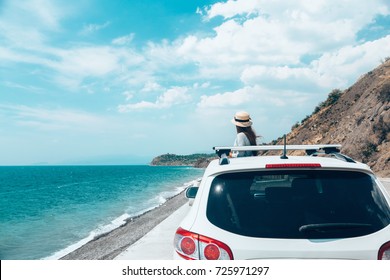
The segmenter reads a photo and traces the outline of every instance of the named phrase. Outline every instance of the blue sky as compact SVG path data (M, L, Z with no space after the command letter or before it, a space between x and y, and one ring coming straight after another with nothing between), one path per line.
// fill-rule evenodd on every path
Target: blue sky
M1 0L0 5L0 165L51 164L97 164L148 163L154 156L165 153L188 154L198 152L212 152L212 147L218 145L232 145L236 131L230 120L236 111L245 110L251 114L257 134L262 136L262 142L269 142L290 131L292 125L306 116L335 88L346 89L362 75L377 66L390 55L390 3L385 0L360 1L344 0L333 1L243 0L218 1L196 0L191 1L173 0L82 0L76 1L54 0Z

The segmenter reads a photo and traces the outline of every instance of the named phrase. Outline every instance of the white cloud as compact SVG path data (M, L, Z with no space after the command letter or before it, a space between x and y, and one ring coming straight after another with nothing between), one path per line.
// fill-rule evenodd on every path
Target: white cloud
M107 47L87 47L83 48L77 48L65 51L59 52L60 58L59 62L53 64L53 68L57 69L60 73L74 75L78 75L82 77L93 76L99 77L118 69L119 65L120 56L112 49Z
M130 112L136 110L151 109L155 109L160 107L156 103L144 101L142 101L137 103L131 104L119 105L118 108L118 112L123 113Z
M135 36L134 32L133 34L132 32L131 34L116 38L113 41L112 39L112 44L117 45L127 45L132 42Z
M130 91L126 91L122 94L125 96L125 100L127 101L131 100L134 96L133 93L129 92Z
M193 88L196 89L205 89L210 87L211 83L209 82L205 82L200 84L198 83L194 83Z
M53 74L55 76L54 80L61 85L65 86L70 89L77 90L86 78L102 78L107 79L111 77L110 84L118 83L123 83L121 78L125 76L128 68L138 67L143 60L143 58L130 50L118 47L102 46L91 46L85 47L79 46L67 50L59 49L47 49L46 52L49 58L42 61L38 61L30 60L25 62L38 64L49 68L55 70ZM111 78L113 73L117 74L115 78Z
M301 102L305 100L304 95L295 93L293 91L285 90L281 91L270 90L257 85L253 86L246 86L238 90L220 93L208 96L202 95L200 101L197 105L197 110L202 113L209 110L210 108L217 109L230 108L230 110L238 110L234 108L257 107L256 111L262 108L270 108L281 107ZM294 98L293 102L290 98Z
M313 62L313 67L317 68L319 72L326 73L335 77L342 77L347 81L357 77L359 75L363 74L367 71L378 65L383 59L389 55L390 35L377 40L363 43L363 44L351 46L346 46L334 52L326 53L317 60Z
M183 104L190 102L192 98L188 93L188 88L184 87L173 87L164 92L161 96L159 96L155 102L142 101L137 103L121 105L118 106L118 111L122 113L131 111L135 110L150 109L158 109L169 108L176 105Z
M158 105L159 103L161 107L165 108L170 107L173 105L181 104L189 102L191 100L191 96L188 93L188 88L184 87L174 87L172 88L167 90L163 95L158 98L157 103Z
M59 5L58 1L46 0L32 0L26 2L24 1L22 5L18 6L26 12L26 14L34 16L44 27L52 29L59 29L59 21L63 18L64 14L65 7Z
M321 73L316 68L310 67L291 67L286 66L280 67L268 67L259 65L247 67L243 72L241 78L241 80L248 85L254 85L259 84L264 87L278 89L293 90L309 92L313 92L320 91L324 88L344 86L344 84L335 77L333 76L331 72Z
M8 81L6 81L1 83L0 83L9 88L12 88L25 90L30 93L39 93L43 91L43 89L41 88L29 85L25 85L20 83L16 83Z
M80 34L84 35L88 35L96 32L103 29L107 28L110 24L109 20L104 23L102 24L88 24L84 25L83 29L80 32Z
M255 89L251 87L246 87L235 91L229 92L221 93L209 96L203 95L199 103L198 104L198 108L204 109L205 108L217 108L230 107L239 106L254 100L255 95L254 94L257 88Z
M111 126L109 120L97 115L81 111L69 109L52 109L19 105L0 105L0 108L8 118L13 120L17 125L24 126L41 130L55 130L62 131L66 130L87 131L99 131L105 127Z
M67 10L65 6L58 1L46 0L31 0L27 1L5 1L4 8L8 11L7 15L11 17L14 16L11 22L18 24L26 24L26 27L31 27L31 24L27 24L33 22L35 26L44 29L49 29L54 30L58 29L60 25L59 22L65 15Z
M256 0L252 0L238 1L230 0L226 2L220 2L213 5L206 9L207 17L211 18L219 16L223 16L225 18L231 18L237 15L249 14L258 13L261 7L261 1ZM197 12L203 14L199 11Z
M281 66L288 65L300 65L304 56L308 54L320 54L334 51L347 45L356 45L356 33L370 23L377 14L385 14L389 12L383 1L363 1L359 2L348 0L335 2L331 1L309 1L305 0L288 2L280 0L275 1L249 0L221 2L211 6L207 10L208 18L223 16L226 20L214 29L215 35L204 37L191 35L173 44L170 52L195 63L199 66L199 72L205 76L210 75L214 78L220 74L228 79L239 76L246 66L257 65ZM250 14L250 17L234 17L243 14Z
M70 8L66 2L54 0L33 0L24 2L16 1L5 1L1 8L0 27L0 57L2 62L20 64L20 68L25 66L23 64L35 65L43 73L50 75L50 80L61 86L74 90L80 89L83 82L86 78L109 78L114 72L118 74L110 83L120 82L120 74L126 73L127 69L139 64L143 60L142 56L131 50L120 46L124 42L131 39L131 35L119 38L115 41L116 45L94 45L83 42L73 42L69 48L69 42L64 41L62 46L54 46L51 41L52 35L62 37L63 27L60 22L64 17L70 14ZM95 32L109 26L111 22L107 21L102 24L89 24L84 26L83 33Z
M231 0L224 2L220 2L205 8L205 13L209 19L214 17L221 16L227 19L240 15L260 15L267 18L273 18L279 20L284 19L286 23L292 19L307 20L317 20L320 22L330 22L336 20L348 18L357 22L370 20L374 14L385 14L389 12L389 6L386 0L361 1L357 2L353 0L330 1L322 0L315 1L307 0L288 1L284 0L276 0L272 1L264 0Z
M299 67L281 66L274 66L254 65L246 67L242 73L241 80L247 85L253 85L260 84L265 87L274 88L294 89L299 91L321 91L321 89L338 88L343 88L347 86L368 69L372 69L387 55L390 44L390 35L378 40L357 45L344 47L332 52L326 52L317 59L312 61L309 65L303 65Z
M141 91L142 92L155 92L159 91L163 89L161 85L155 82L149 81L147 81Z
M44 0L16 1L3 1L1 5L0 30L0 41L4 47L9 44L13 47L20 47L26 49L38 48L49 40L47 32L58 32L61 30L60 21L69 13L67 6L58 1Z

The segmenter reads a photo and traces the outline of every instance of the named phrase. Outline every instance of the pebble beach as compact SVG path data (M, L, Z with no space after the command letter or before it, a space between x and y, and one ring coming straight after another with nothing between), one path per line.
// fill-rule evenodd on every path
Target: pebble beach
M141 215L128 220L124 225L110 232L100 236L92 240L81 247L61 258L64 260L111 260L113 259L137 241L188 201L185 197L183 192L169 199L163 204Z

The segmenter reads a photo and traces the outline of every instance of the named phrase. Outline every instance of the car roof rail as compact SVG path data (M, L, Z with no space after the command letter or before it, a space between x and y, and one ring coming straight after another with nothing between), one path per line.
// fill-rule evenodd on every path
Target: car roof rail
M224 165L230 162L228 157L230 153L234 151L238 152L247 151L283 151L284 155L287 151L296 150L304 150L308 156L315 156L321 154L331 155L339 159L349 162L356 162L351 158L340 153L341 144L317 144L315 145L264 145L242 146L217 146L213 147L213 148L220 159L220 165Z
M323 154L334 156L335 158L346 161L346 162L355 163L356 163L356 161L350 157L337 151L326 151L322 152L322 153L317 151L317 152L310 154L310 156L315 156Z
M318 144L316 145L264 145L242 146L217 146L213 147L213 148L219 156L223 154L228 154L233 151L272 151L279 150L281 151L285 149L288 150L304 150L309 155L314 153L320 150L322 150L327 153L335 152L339 152L341 145L339 144Z

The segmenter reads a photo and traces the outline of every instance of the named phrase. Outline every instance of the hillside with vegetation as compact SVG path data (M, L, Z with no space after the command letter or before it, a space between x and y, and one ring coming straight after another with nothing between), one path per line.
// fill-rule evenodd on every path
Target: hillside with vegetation
M380 176L390 177L390 59L386 59L380 66L360 77L351 87L344 91L336 89L329 93L327 100L319 104L310 116L308 116L293 126L291 132L287 134L287 144L342 144L341 152L357 160L367 164ZM281 144L283 140L279 139L273 142L273 144Z
M171 154L167 153L169 154L164 154L156 157L152 160L151 165L162 166L191 166L201 168L206 168L209 163L212 159L216 158L216 154L200 154L202 153L187 155L181 155Z

